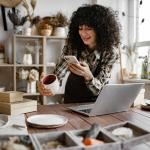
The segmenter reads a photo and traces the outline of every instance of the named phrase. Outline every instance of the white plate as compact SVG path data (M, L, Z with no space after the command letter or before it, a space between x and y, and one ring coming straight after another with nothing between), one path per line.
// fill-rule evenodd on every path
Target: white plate
M30 117L27 118L27 121L29 125L40 128L54 128L59 127L65 125L68 121L68 119L66 117L58 115L52 114L42 114L40 115L34 115Z

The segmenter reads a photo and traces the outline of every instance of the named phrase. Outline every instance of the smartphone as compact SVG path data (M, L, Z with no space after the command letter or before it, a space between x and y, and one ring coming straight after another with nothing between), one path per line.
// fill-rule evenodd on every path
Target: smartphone
M65 59L67 63L79 63L79 62L75 56L70 55L66 55L65 57L64 55L64 59Z

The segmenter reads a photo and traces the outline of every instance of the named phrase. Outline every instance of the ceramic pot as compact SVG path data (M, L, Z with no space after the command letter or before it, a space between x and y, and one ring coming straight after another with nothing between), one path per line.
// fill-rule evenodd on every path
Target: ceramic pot
M23 64L26 65L31 65L32 63L32 55L30 54L24 54L23 59Z
M27 85L27 93L36 93L36 81L31 81L33 82L28 82Z
M15 26L15 32L14 30L15 34L18 34L22 35L23 31L23 26Z
M41 29L40 31L40 35L45 36L50 36L52 32L52 29Z
M55 36L66 37L66 28L64 27L56 27L54 30L53 35Z
M29 27L24 30L24 35L29 36L31 36L32 29Z

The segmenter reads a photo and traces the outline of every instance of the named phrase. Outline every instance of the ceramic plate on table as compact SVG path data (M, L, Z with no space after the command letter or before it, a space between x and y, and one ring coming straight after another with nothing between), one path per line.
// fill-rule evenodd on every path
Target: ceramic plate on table
M38 115L34 115L27 118L27 123L31 126L39 128L54 128L59 127L65 125L68 121L69 120L65 117L60 115L50 114L42 114Z

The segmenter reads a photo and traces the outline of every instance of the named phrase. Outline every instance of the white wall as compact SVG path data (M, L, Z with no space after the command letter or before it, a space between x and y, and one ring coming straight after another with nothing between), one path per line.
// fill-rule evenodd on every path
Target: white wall
M34 12L35 17L36 15L40 15L42 17L54 14L59 11L63 11L63 13L69 17L70 17L73 11L77 9L77 8L83 4L87 3L91 3L91 0L76 0L72 1L68 0L37 0L37 4ZM4 39L7 39L7 34L8 33L4 32L3 28L3 24L1 12L0 10L0 41ZM8 27L8 31L11 31L13 27L13 26L9 20L7 16L7 11L11 8L5 8L6 12L7 22ZM21 4L16 7L16 8L20 8L18 9L22 11L21 12L22 14L26 14L26 11L22 5Z
M118 13L119 21L121 25L121 43L125 44L123 45L128 45L128 38L129 34L128 29L128 24L129 16L128 11L128 0L102 0L97 0L97 3L103 5L107 7L110 7ZM116 63L112 71L112 76L110 80L110 83L115 83L119 81L120 77L120 63L118 63L120 62ZM125 55L122 55L122 67L125 67L126 65L126 59ZM125 16L122 15L123 11L125 14ZM130 1L131 1L133 0L129 0Z

